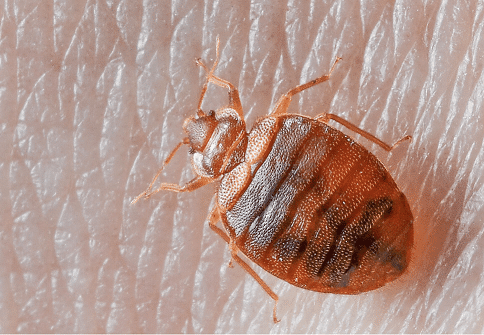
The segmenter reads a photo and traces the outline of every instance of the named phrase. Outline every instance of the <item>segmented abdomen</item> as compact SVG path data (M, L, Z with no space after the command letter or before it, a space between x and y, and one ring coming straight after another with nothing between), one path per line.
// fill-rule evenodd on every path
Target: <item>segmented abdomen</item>
M346 135L316 120L297 115L285 115L278 118L278 129L264 159L252 167L252 179L233 207L222 215L225 226L241 251L257 264L274 275L295 285L317 291L339 293L358 293L379 287L399 276L407 266L413 238L412 217L407 201L381 163L369 152Z

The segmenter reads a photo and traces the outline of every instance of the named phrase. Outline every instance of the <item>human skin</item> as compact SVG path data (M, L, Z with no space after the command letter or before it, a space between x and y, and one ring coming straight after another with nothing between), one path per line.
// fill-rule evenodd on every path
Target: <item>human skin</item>
M484 195L484 152L483 89L484 13L482 3L459 1L265 1L157 1L85 2L69 0L62 2L5 1L0 8L0 120L1 124L0 187L0 333L9 332L214 332L235 333L458 332L483 333ZM205 73L195 65L194 58L201 57L209 67L214 60L216 35L221 39L221 58L216 74L238 86L249 130L256 118L268 114L279 96L295 86L326 73L337 56L342 58L330 80L295 97L289 110L311 116L324 112L336 114L390 144L407 135L414 137L389 153L336 124L330 123L364 144L382 161L408 199L414 218L415 240L410 268L402 278L376 291L350 296L317 293L294 287L250 264L279 296L278 315L281 323L272 323L273 301L241 267L229 268L230 254L224 241L209 228L206 220L217 185L210 185L190 193L163 192L130 206L131 200L145 189L165 158L183 137L182 121L195 113ZM161 177L164 182L183 183L193 178L188 151L182 147ZM226 90L209 88L202 108L207 111L228 104Z

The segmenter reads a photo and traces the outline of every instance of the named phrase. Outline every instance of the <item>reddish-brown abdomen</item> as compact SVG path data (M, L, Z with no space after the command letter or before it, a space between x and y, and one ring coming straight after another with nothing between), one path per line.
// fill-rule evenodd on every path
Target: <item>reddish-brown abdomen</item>
M246 186L234 203L221 214L224 225L239 249L249 258L274 275L297 286L316 291L351 294L362 292L377 288L399 276L407 268L413 239L412 216L406 199L381 163L369 152L346 135L319 121L299 115L283 115L277 117L276 130L263 156L251 166L250 179L245 182ZM254 132L261 123L262 118L254 127Z

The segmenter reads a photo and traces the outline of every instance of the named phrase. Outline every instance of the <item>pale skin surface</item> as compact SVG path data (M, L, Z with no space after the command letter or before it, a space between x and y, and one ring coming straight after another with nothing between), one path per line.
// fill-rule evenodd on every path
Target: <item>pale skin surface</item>
M239 1L217 3L196 1L56 2L5 1L1 8L0 53L1 172L0 317L0 332L396 332L483 332L484 196L483 52L484 46L484 11L479 2L357 1L261 1L246 5ZM130 207L129 202L145 188L172 148L183 138L182 120L195 113L204 73L195 66L194 58L202 57L209 68L215 56L215 36L221 36L221 60L216 74L238 86L248 127L261 115L266 115L279 96L295 86L326 73L337 55L342 58L330 80L294 98L289 110L315 116L322 112L333 112L391 144L409 133L413 141L400 144L391 154L361 139L385 164L408 199L415 218L415 257L408 274L401 280L380 290L355 296L323 294L298 289L253 267L279 296L278 324L272 323L272 299L237 265L229 269L230 253L225 242L209 228L206 220L215 186L210 185L188 194L161 193ZM161 178L166 182L183 183L193 178L186 149L181 149ZM228 103L225 89L211 87L202 107L208 111Z

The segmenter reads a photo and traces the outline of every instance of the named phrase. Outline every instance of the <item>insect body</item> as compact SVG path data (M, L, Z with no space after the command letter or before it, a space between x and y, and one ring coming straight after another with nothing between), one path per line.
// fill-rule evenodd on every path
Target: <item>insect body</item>
M346 294L355 294L378 288L400 276L408 265L413 239L412 215L406 199L384 167L377 158L345 134L327 125L326 121L332 118L389 150L408 136L391 147L331 113L312 118L296 114L288 114L287 109L294 94L327 80L339 59L336 60L329 74L295 88L280 98L271 114L256 121L251 131L247 133L238 93L233 84L213 75L218 59L218 44L217 40L217 60L210 71L201 61L196 62L207 71L207 80L202 92L196 116L187 119L183 127L188 136L171 153L147 190L138 196L133 202L163 190L188 192L215 181L219 181L216 206L209 216L210 227L228 243L233 259L255 278L264 289L277 303L278 297L237 253L241 251L245 256L272 274L296 286L315 291ZM153 192L152 187L163 168L182 144L189 145L192 156L192 165L197 176L184 186L163 183ZM229 106L205 114L200 108L209 82L229 90ZM224 229L215 226L218 221L222 221ZM273 319L276 323L275 306Z
M406 269L412 238L412 216L406 200L380 162L364 148L342 133L319 121L302 116L285 114L275 117L266 117L257 122L250 134L245 160L223 177L218 193L218 205L222 221L230 239L243 254L272 274L294 285L316 291L351 294L372 290L399 276ZM255 137L263 133L267 145L261 146ZM251 136L255 131L258 135Z

